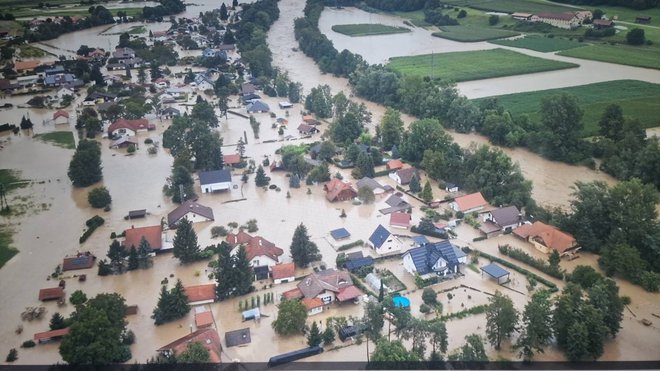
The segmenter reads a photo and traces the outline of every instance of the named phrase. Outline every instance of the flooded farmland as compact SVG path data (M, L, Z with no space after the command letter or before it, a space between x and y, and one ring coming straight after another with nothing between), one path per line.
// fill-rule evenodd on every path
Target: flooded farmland
M108 149L109 140L102 139L103 183L113 196L112 211L106 212L91 208L87 203L87 189L73 189L66 174L73 151L32 139L29 135L1 136L0 168L21 169L21 177L35 181L30 186L15 191L10 197L27 197L36 205L46 204L46 208L34 207L24 216L1 219L15 230L14 245L21 251L0 270L0 294L9 300L0 301L0 355L47 328L50 316L57 311L67 316L74 309L70 303L60 307L54 302L45 303L48 312L43 320L21 321L20 314L25 307L39 305L36 294L40 288L53 287L57 284L46 279L65 256L88 250L101 258L105 256L112 232L119 233L125 229L159 224L175 206L162 192L173 159L162 147L156 155L150 155L142 144L147 137L159 141L170 121L154 119L157 131L138 134L140 145L135 155L128 156L125 150ZM366 239L379 224L387 225L388 218L377 211L384 207L384 198L377 198L373 205L353 205L349 202L334 204L327 202L321 185L289 189L287 176L277 172L268 174L281 191L257 189L252 176L246 184L240 183L240 172L234 172L235 189L221 194L199 194L199 202L214 209L215 221L194 224L202 248L220 241L210 237L213 226L256 219L259 229L257 233L286 251L281 260L290 261L289 247L295 226L304 222L328 266L333 266L337 253L329 236L329 230L344 227L352 234L351 240ZM81 288L89 297L102 292L120 292L129 305L138 305L138 314L127 317L128 327L137 334L131 362L144 362L155 354L156 349L190 332L193 325L193 310L186 318L157 327L149 316L156 305L162 279L168 278L170 287L178 277L186 285L211 282L206 261L183 266L170 253L155 257L153 268L114 276L98 277L95 268L73 272L67 279L67 294ZM246 347L224 348L222 361L263 361L272 355L305 347L305 339L301 336L286 338L276 336L270 327L277 310L273 304L261 308L266 315L260 322L241 322L237 298L210 305L221 339L225 332L244 327L251 328L253 343ZM660 306L658 295L641 291L639 287L618 280L622 294L633 298L617 339L608 341L603 360L652 360L657 358L660 341L658 321L648 328L640 324L639 318L648 318ZM279 2L281 14L267 36L275 64L304 86L305 93L318 84L329 84L333 92L350 91L346 80L321 74L312 60L294 49L297 45L293 37L293 19L302 15L302 1L283 0ZM566 206L574 181L603 180L613 182L607 175L586 169L548 161L523 149L505 149L507 153L519 163L526 177L534 182L534 198L544 205ZM224 141L223 154L233 153L235 142L246 133L248 140L245 154L259 164L263 159L276 160L275 152L281 145L315 141L318 137L298 141L296 128L302 107L298 104L290 111L289 125L281 136L271 126L275 119L266 114L255 115L261 123L260 139L254 139L248 120L234 115L220 119L219 131ZM514 272L507 289L466 268L465 277L433 286L436 291L450 290L439 295L446 314L487 302L487 296L460 285L469 286L491 294L499 289L510 295L518 309L523 308L528 296L525 277ZM55 50L71 51L81 44L105 46L115 44L118 36L109 34L126 30L136 24L122 24L109 29L103 28L72 33L48 42ZM448 322L449 350L462 346L464 334L482 333L486 323L485 314ZM60 361L57 342L19 350L18 364L50 364ZM3 112L2 121L15 123L27 112L35 124L35 134L56 130L74 130L72 126L56 128L41 123L49 119L53 110L15 109ZM378 265L391 271L408 287L405 293L411 300L414 315L420 315L421 290L415 290L414 280L403 268L400 260L394 259ZM372 16L374 23L396 22L393 17L370 15L349 9L352 18L343 18L340 11L324 11L321 27L342 23L367 23ZM366 343L361 343L309 358L313 361L366 361ZM107 220L83 245L77 243L85 222L96 214ZM361 306L347 303L309 319L319 321L334 315L362 315ZM259 295L270 292L278 294L294 287L293 283L264 288L267 282L254 282ZM496 255L499 242L515 243L503 238L478 242L473 246ZM569 270L579 263L597 267L596 257L584 254L578 261L562 262L563 267ZM462 147L472 142L485 143L486 139L480 136L451 133ZM470 245L476 231L462 225L458 245ZM145 219L125 221L124 217L129 210L145 208L149 213ZM552 346L538 360L562 360L564 355ZM218 6L209 2L187 10L190 17ZM365 101L374 115L373 128L384 112L384 107ZM514 353L499 353L488 347L489 356L516 358ZM15 105L24 103L28 98L24 96L2 99ZM414 206L413 223L420 221L419 203L409 200ZM168 23L146 25L154 31L169 28ZM73 273L88 274L87 282L78 282ZM417 31L407 44L423 43ZM279 100L270 98L265 100L273 109ZM286 117L285 111L275 108L276 117ZM377 180L394 186L393 180L385 177ZM24 332L19 336L13 332L20 323ZM338 170L346 179L350 178L350 171ZM403 119L408 124L415 119L404 115ZM173 232L168 231L167 238L172 240ZM447 292L454 293L450 301Z

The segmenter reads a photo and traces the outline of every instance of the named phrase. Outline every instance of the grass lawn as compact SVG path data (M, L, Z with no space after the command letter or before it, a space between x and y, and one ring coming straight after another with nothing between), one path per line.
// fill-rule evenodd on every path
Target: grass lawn
M20 54L21 58L37 58L46 56L50 54L51 54L31 44L22 44L17 47L20 48Z
M647 15L652 17L651 21L648 25L660 27L660 8L655 8L643 10L638 10L627 8L611 6L600 5L593 7L603 10L606 16L610 19L616 16L618 21L621 21L634 23L637 16Z
M583 135L587 137L597 134L599 121L605 108L608 104L615 103L621 106L625 116L639 119L645 128L660 126L660 118L657 114L660 110L660 84L655 84L634 80L620 80L572 87L504 95L497 97L501 105L515 115L528 114L533 121L537 121L541 118L538 113L541 101L543 97L564 93L576 95L585 113L583 118L584 128Z
M660 49L656 47L640 46L636 47L620 44L615 45L605 44L599 44L595 45L590 45L579 48L563 51L559 53L559 55L600 61L647 68L660 69Z
M423 27L423 28L432 26L430 23L426 22L424 14L422 10L416 10L418 11L406 12L394 12L390 13L402 18L406 18L414 26L419 27ZM382 12L385 14L391 14L388 12Z
M374 35L383 35L410 32L410 29L403 27L397 27L378 24L346 24L342 25L336 25L332 26L332 30L339 33L349 36L354 37Z
M577 67L576 64L553 61L530 56L504 49L492 49L494 50L459 52L420 55L408 57L393 57L387 65L403 74L425 76L458 82L531 73Z
M41 134L35 135L35 137L45 142L50 143L63 148L70 149L75 149L75 143L73 133L69 131L57 131Z
M23 18L42 17L67 16L89 16L89 7L73 7L69 8L55 8L42 10L29 8L19 8L11 12L17 18L25 19ZM112 8L108 9L115 17L119 11L125 11L127 16L136 16L142 14L142 8L129 7L131 8Z
M538 0L442 0L440 2L458 7L468 7L481 10L490 11L509 13L520 12L538 13L541 12L553 12L574 11L575 9L556 4L556 5L549 2Z
M0 268L2 268L6 262L10 260L12 257L18 253L18 250L11 246L12 242L13 242L12 237L12 231L4 226L0 226Z
M551 52L570 49L584 46L586 44L576 41L557 37L551 38L545 37L538 35L529 35L522 38L511 40L500 40L490 41L494 44L519 48L523 48L541 52Z
M510 37L520 35L516 32L494 28L487 28L464 26L458 26L443 26L439 28L443 31L441 32L436 32L432 34L434 36L460 42L476 42Z

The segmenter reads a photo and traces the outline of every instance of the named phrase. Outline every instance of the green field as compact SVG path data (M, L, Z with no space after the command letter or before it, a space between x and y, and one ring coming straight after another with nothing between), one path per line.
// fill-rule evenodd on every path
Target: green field
M379 11L379 13L388 14L393 14L402 18L406 18L411 24L417 27L429 27L433 25L425 21L425 17L422 10L416 10L418 11L406 12L385 12Z
M405 75L429 76L436 78L458 82L547 71L577 67L576 64L554 61L529 56L505 49L492 49L494 50L459 52L420 55L408 57L398 57L390 58L389 67Z
M75 142L73 133L69 131L58 131L35 135L34 137L43 141L47 143L51 143L57 146L68 149L75 149Z
M23 19L37 17L71 16L89 16L89 7L70 7L68 8L55 8L44 10L28 8L20 8L12 11L12 13L17 18ZM137 16L142 14L142 8L130 7L126 8L110 8L108 9L115 17L119 11L125 11L127 16Z
M611 20L614 16L619 21L634 23L637 16L646 15L652 17L651 21L648 25L660 27L660 8L655 8L643 10L637 10L628 8L609 6L601 5L593 7L603 10L606 16Z
M660 110L660 84L655 84L634 80L620 80L572 87L496 96L501 105L515 115L528 114L533 121L538 121L540 118L538 113L541 101L543 97L564 93L575 95L579 100L581 106L585 112L583 120L584 126L584 136L592 136L598 133L598 122L607 104L615 103L621 106L625 116L639 119L645 128L660 126L660 118L657 114ZM478 102L484 98L474 100Z
M346 24L342 25L333 25L331 30L345 35L353 37L376 35L381 35L401 33L405 33L410 32L410 29L403 27L397 27L380 24Z
M490 41L494 44L519 48L523 48L541 52L551 52L570 49L580 47L586 45L577 41L557 37L551 38L545 37L538 35L529 35L522 38L511 40L500 40Z
M557 54L565 56L587 59L633 66L660 69L660 49L656 47L641 46L637 47L619 44L615 45L603 44L585 46L580 48L563 51Z
M520 35L517 32L493 28L485 28L465 26L458 26L443 26L439 28L443 31L441 32L436 32L432 34L434 36L460 42L475 42L491 40L510 37Z
M507 13L522 12L536 13L543 12L554 12L573 11L577 8L571 8L556 4L540 0L441 0L442 3L459 7L468 7L481 10Z

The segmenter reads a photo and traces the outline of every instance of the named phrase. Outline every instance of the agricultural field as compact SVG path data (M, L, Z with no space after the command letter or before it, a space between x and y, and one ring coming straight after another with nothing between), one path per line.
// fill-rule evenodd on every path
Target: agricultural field
M11 246L13 241L12 240L12 232L8 229L3 226L0 226L0 268L15 255L19 252L17 249Z
M475 42L499 39L520 35L517 32L494 28L486 28L466 26L462 26L440 26L441 32L436 32L432 34L434 36L460 42Z
M346 24L342 25L333 25L331 30L352 37L393 34L410 32L410 29L403 27L397 27L380 24Z
M490 42L494 44L519 48L523 48L541 52L552 52L576 48L586 45L577 41L562 38L554 37L553 38L545 37L538 35L530 35L525 37L511 40L495 40Z
M458 82L539 72L578 67L576 64L554 61L530 56L504 49L491 50L430 54L407 57L395 57L390 59L389 67L403 74L423 76Z
M653 26L660 27L660 8L655 8L643 10L637 10L628 8L600 5L598 6L594 6L594 9L598 8L604 11L606 17L610 19L614 17L619 21L634 23L637 16L645 15L652 17L651 22L647 25Z
M540 0L441 0L442 3L458 7L469 7L475 9L505 13L524 12L534 13L545 12L559 12L575 10L577 8L572 8Z
M57 146L68 149L75 149L75 142L74 137L72 132L68 131L55 131L42 134L35 135L34 137L39 139L44 142L51 143Z
M596 45L590 45L575 49L568 50L558 53L559 55L619 64L657 69L660 69L660 49L656 47L639 46L639 47L623 45L623 44L612 45L606 44L598 44Z
M584 111L583 121L584 125L583 135L587 137L596 135L598 131L598 122L606 106L612 103L620 104L626 117L639 119L644 128L660 126L660 118L656 115L660 110L660 84L655 84L633 80L620 80L573 87L505 95L496 97L501 105L515 115L528 114L531 120L536 121L540 119L538 112L540 107L540 102L543 97L564 93L575 95ZM477 102L486 98L476 99Z

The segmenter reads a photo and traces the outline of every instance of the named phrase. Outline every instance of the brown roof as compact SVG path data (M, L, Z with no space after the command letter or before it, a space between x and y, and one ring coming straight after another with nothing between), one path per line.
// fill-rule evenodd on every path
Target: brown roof
M82 253L80 256L72 257L68 257L63 259L62 270L65 271L82 269L86 269L90 268L94 266L96 257L91 254L86 255Z
M69 113L66 112L62 110L57 110L53 115L52 119L55 120L60 117L70 118L69 117Z
M14 67L16 71L31 70L39 66L40 62L36 60L28 60L26 61L19 61L14 63Z
M214 220L213 210L209 207L204 206L194 201L190 200L186 201L168 214L168 224L171 228L175 224L188 213L193 213L201 216L211 220Z
M136 315L138 311L138 305L129 305L131 306L127 306L126 313L128 315Z
M411 214L400 212L395 212L390 214L390 222L389 224L393 226L398 226L408 228L410 225L411 218Z
M273 279L281 279L290 277L294 277L295 273L295 263L286 263L284 264L279 264L272 266L272 271L271 275Z
M323 301L319 298L316 297L312 298L303 298L301 302L306 307L308 311L309 310L323 306Z
M569 21L575 18L575 13L570 12L554 13L549 12L545 12L543 13L539 13L536 15L540 18L545 19L556 19L565 21Z
M353 286L353 282L348 272L342 271L338 271L334 269L329 269L319 272L313 273L303 279L297 286L299 290L303 293L304 297L309 298L315 297L326 290L332 291L338 293L342 289L349 286Z
M37 333L34 334L34 340L36 341L47 340L49 339L61 337L66 335L70 332L68 327L66 328L60 329L43 332Z
M302 291L298 288L294 288L294 289L289 290L282 293L282 295L285 299L289 300L294 299L298 299L303 297L303 295Z
M302 123L298 126L297 130L302 133L313 133L319 130L313 126L308 124Z
M121 128L128 129L135 131L142 130L150 130L155 129L155 125L149 123L147 119L128 120L123 118L121 118L111 124L108 128L108 133L111 133L116 130Z
M401 160L395 159L397 160L392 160L388 161L386 166L388 170L395 170L400 169L403 167L403 163Z
M150 246L152 250L158 250L162 248L162 229L160 225L156 226L152 226L135 228L125 230L125 238L121 245L128 249L132 246L138 247L143 236L146 239Z
M224 164L230 165L237 164L241 162L241 159L240 154L228 154L230 155L225 155L223 156L223 160Z
M207 328L198 330L172 342L156 350L159 352L166 351L171 351L176 355L186 350L189 343L198 342L209 350L210 360L211 363L221 363L220 355L222 351L221 341L216 330L212 328Z
M65 296L64 289L60 287L57 287L53 288L49 288L41 289L39 292L39 301L54 300L59 299L64 297Z
M342 289L341 289L337 295L337 299L341 302L354 299L364 294L355 286L349 286Z
M531 239L549 248L556 250L561 254L570 249L577 247L577 242L573 236L558 229L553 226L537 221L530 225L526 224L514 230L513 233L518 236L525 239Z
M184 288L189 303L203 301L211 300L215 300L216 294L216 288L215 284L204 284L200 285L188 286Z
M206 312L195 313L195 323L197 328L200 328L209 326L214 323L213 322L214 320L213 315L211 311L204 311Z
M483 206L487 205L487 202L479 191L471 194L455 198L454 203L455 201L460 211L464 211Z
M346 183L339 179L335 178L328 182L324 186L326 193L326 199L331 202L351 199L357 196L357 192L353 188L351 183Z
M228 234L226 240L232 247L241 244L245 246L248 260L252 260L254 257L261 256L266 256L277 262L279 256L283 255L283 250L271 242L260 236L253 237L247 233L240 230L238 234Z
M597 19L595 20L593 20L592 24L595 26L600 26L609 27L613 25L613 22L609 20Z
M405 185L410 183L412 179L413 175L417 177L418 181L420 179L419 174L417 169L413 167L409 168L403 169L399 169L396 173L400 180L402 185Z

